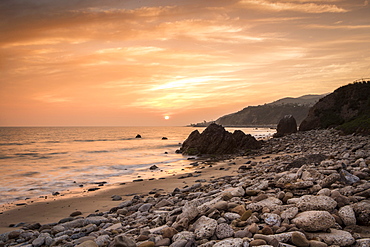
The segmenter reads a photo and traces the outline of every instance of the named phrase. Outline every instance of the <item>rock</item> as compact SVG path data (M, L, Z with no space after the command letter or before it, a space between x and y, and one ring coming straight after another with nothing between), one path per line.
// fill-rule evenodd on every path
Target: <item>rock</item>
M159 166L153 165L149 168L151 170L155 170L159 168L157 167Z
M341 178L339 174L337 173L333 173L331 174L326 177L320 182L320 186L323 188L329 188L330 186Z
M255 203L253 203L246 205L246 209L249 210L255 211L259 211L263 208L265 207L273 210L274 209L278 206L283 204L282 201L274 197L270 197L266 199Z
M188 241L183 239L181 240L175 241L169 246L172 247L185 247L185 245L186 245Z
M240 218L240 215L236 213L232 213L228 212L224 214L224 218L230 220L228 221L232 221Z
M292 243L299 247L309 247L310 245L309 241L308 241L304 235L296 233L295 231L294 233L292 233L291 239Z
M361 225L370 226L370 200L365 200L354 204L353 207L353 209L355 213L357 221L357 223Z
M262 215L263 220L264 218L265 223L271 226L280 226L281 218L279 215L271 213L266 213Z
M138 211L143 212L148 212L151 208L153 205L151 203L147 203L145 204L144 204L138 208Z
M95 241L96 243L99 247L108 246L108 245L110 241L110 239L109 235L105 234L106 235L101 235L97 237Z
M228 203L225 201L221 201L217 202L217 203L213 205L213 209L214 208L218 210L222 210L224 211L228 209Z
M291 219L293 218L298 214L299 210L297 207L291 207L285 210L281 213L281 218L284 219Z
M246 210L242 215L240 218L241 221L245 221L251 216L253 212L250 210Z
M145 241L147 242L144 242L138 245L138 247L155 247L156 246L154 242L150 241Z
M215 236L216 235L218 239L223 239L231 237L234 235L234 231L231 227L231 226L225 223L220 223L222 224L217 225L215 232Z
M335 224L335 220L333 216L329 213L326 211L304 211L306 212L299 213L292 221L292 223L296 224L299 228L301 228L306 231L319 231L323 230L323 231L331 227Z
M75 246L78 247L98 247L98 245L92 240L89 240L85 241Z
M212 237L215 232L217 225L217 221L213 219L209 218L205 216L201 216L194 224L194 232L196 239L207 239L211 237Z
M162 237L165 238L171 238L176 234L179 232L175 229L171 227L167 227L163 229L162 232Z
M143 137L139 134L137 134L135 138L141 138Z
M240 131L236 131L232 134L224 129L222 126L214 123L212 123L200 134L198 130L193 131L189 136L183 143L181 148L181 152L185 154L230 154L238 152L241 149L253 149L260 148L261 144L255 138L250 135L246 135Z
M185 243L185 245L188 240L193 239L195 238L195 234L192 232L187 231L184 231L180 232L174 235L172 239L173 242L177 242L178 241L183 240L187 241Z
M347 206L341 207L338 212L338 214L341 219L346 226L355 225L356 225L356 218L355 213L352 207L348 205Z
M265 240L261 239L254 239L256 240L252 240L250 243L250 246L256 246L265 245L267 244Z
M331 211L337 206L337 202L332 198L327 196L321 196L305 195L301 197L300 197L296 205L300 211L304 211L319 210Z
M156 242L155 246L170 246L171 242L172 241L168 238L164 238Z
M77 216L82 215L82 212L80 211L76 211L72 213L71 212L70 216L73 217Z
M112 201L118 201L122 200L122 197L118 195L114 195L110 198L112 198Z
M365 238L367 239L360 239L356 240L356 242L355 247L369 247L370 245L370 238Z
M89 217L85 218L84 223L84 225L95 224L95 225L99 225L99 224L108 222L108 219L106 217L102 216L91 216L93 217Z
M341 230L334 229L330 229L330 233L323 232L313 233L307 233L308 238L312 239L314 238L318 238L322 240L324 242L329 245L348 246L353 244L355 243L355 239L353 237L349 232Z
M227 239L220 241L213 245L213 247L242 247L243 245L243 240L239 238L233 238L231 239Z
M341 181L347 184L353 184L361 180L360 179L360 178L354 175L343 169L340 171L340 175Z
M246 211L246 210L244 206L243 205L239 205L237 206L232 209L231 208L231 212L233 212L239 214L241 217Z
M136 247L136 243L131 239L123 235L117 235L114 239L114 240L110 246L111 247Z
M294 133L298 132L297 131L297 124L295 118L291 115L285 115L279 122L277 126L277 133L274 134L273 137L280 137Z
M329 246L325 243L320 241L313 240L311 240L309 241L310 247L326 247Z

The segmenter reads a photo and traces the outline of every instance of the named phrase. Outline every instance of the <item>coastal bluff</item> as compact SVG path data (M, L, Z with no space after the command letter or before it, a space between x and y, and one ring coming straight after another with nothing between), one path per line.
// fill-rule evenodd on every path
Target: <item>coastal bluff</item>
M332 93L319 100L309 111L308 115L302 122L299 127L300 132L309 130L331 128L335 127L347 134L353 133L366 134L370 134L370 81L360 81L362 82L357 82L343 86L337 89Z
M254 137L239 130L236 130L232 133L225 130L224 127L215 123L211 123L201 134L198 130L194 130L185 141L184 141L180 150L181 153L190 155L209 154L215 154L219 155L228 154L234 154L248 150L253 149L257 149L261 148L261 142L256 140Z

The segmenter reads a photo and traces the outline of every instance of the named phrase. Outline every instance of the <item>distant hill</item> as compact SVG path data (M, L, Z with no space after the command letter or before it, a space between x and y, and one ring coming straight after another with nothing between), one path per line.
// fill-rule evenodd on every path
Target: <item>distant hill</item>
M276 126L280 119L287 115L293 115L299 125L307 115L310 107L311 107L323 97L327 94L322 95L305 95L297 98L289 97L278 100L267 104L255 106L249 106L235 113L229 114L221 117L215 121L215 122L224 126Z
M353 133L370 134L370 78L366 80L361 80L357 82L343 86L337 89L332 93L319 100L310 110L308 115L300 125L299 130L302 131L314 129L330 128L335 127L342 130L345 134Z

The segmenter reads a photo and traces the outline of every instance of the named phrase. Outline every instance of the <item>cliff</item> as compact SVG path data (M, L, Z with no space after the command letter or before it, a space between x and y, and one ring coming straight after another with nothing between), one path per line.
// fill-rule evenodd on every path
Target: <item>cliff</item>
M357 133L370 134L370 80L357 82L343 86L337 89L332 93L319 100L309 111L308 116L301 122L299 129L301 131L336 127L347 134L352 133Z
M220 124L224 126L267 126L271 125L275 126L285 115L293 115L299 125L307 115L310 107L314 105L320 98L324 97L324 95L306 95L296 98L291 97L280 99L268 104L256 106L249 106L238 112L223 116L216 120L216 123Z

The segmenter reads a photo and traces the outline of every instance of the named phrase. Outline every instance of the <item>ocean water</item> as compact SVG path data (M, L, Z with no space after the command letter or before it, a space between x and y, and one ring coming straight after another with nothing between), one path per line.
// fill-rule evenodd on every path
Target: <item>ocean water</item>
M192 131L197 129L201 132L205 128L179 127L0 127L0 204L8 203L27 198L33 198L50 195L54 192L59 192L77 188L81 186L87 187L97 183L105 182L109 184L127 182L140 178L145 179L162 177L184 172L191 162L187 157L175 152ZM273 130L262 128L257 129L251 128L239 128L246 133L252 134L257 138L262 138L272 134ZM159 169L153 171L148 168L155 164ZM143 138L135 138L138 133ZM235 128L226 130L232 132ZM166 136L166 140L161 139Z

